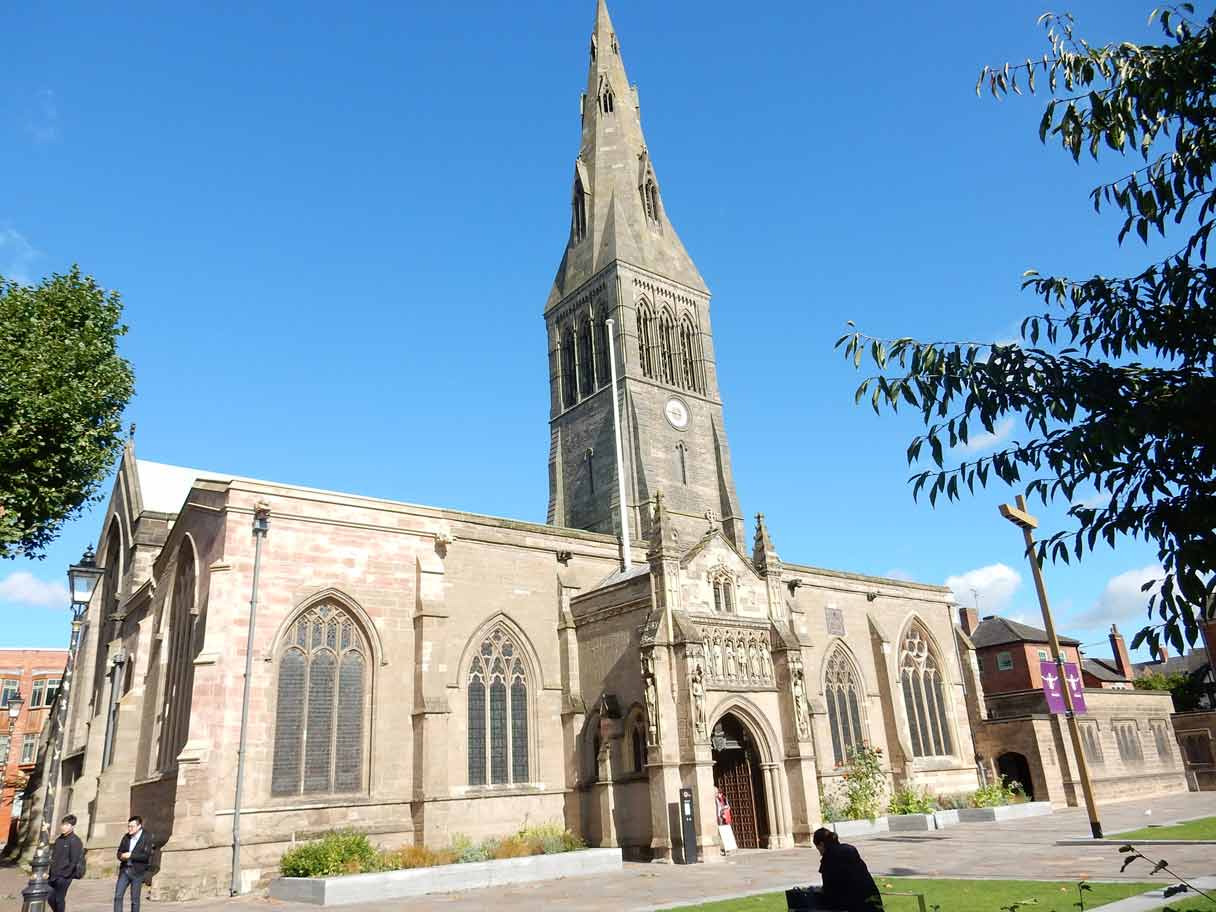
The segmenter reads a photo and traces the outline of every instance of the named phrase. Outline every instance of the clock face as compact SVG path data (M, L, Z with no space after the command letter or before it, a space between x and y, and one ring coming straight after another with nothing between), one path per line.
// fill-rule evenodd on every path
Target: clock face
M685 403L681 400L677 398L670 398L666 404L664 409L666 418L673 427L680 430L684 430L688 426L689 420L689 412Z

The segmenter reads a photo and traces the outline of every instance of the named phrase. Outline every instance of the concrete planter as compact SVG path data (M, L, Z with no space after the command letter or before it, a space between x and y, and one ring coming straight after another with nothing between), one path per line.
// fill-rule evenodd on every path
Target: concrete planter
M959 820L963 822L1003 821L1045 815L1052 813L1052 808L1050 802L1027 802L1025 803L987 808L970 808L958 810Z
M889 831L888 817L879 817L874 820L849 820L826 824L831 829L840 837L853 837L873 835Z
M887 819L889 830L893 832L926 831L937 829L934 813L921 814L888 815Z
M388 900L569 877L622 871L622 851L618 848L583 850L565 853L378 873L316 878L276 878L269 883L269 894L273 899L324 906L331 906Z
M936 811L933 815L936 828L941 829L950 826L956 825L960 822L959 809L952 809L950 810L942 810Z

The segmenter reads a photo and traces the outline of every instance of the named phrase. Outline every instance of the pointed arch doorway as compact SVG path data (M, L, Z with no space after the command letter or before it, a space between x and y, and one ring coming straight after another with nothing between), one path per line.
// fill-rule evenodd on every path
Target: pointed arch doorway
M714 726L711 735L714 785L721 788L731 808L733 821L732 827L739 848L761 848L768 844L770 832L764 779L759 753L754 736L745 723L735 714L728 712L722 716Z

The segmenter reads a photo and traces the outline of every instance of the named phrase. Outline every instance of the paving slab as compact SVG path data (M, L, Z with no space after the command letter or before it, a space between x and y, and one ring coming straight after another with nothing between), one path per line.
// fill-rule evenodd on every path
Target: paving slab
M742 851L719 863L688 866L627 863L619 873L400 900L344 906L344 912L414 912L421 909L454 912L537 912L542 909L570 912L640 912L785 889L790 886L818 883L818 854L811 848L776 851ZM943 830L918 833L887 833L854 841L874 873L889 876L1063 880L1149 880L1147 865L1136 864L1120 874L1121 856L1113 845L1056 845L1057 841L1087 829L1084 809L1069 808L1046 816L992 823L961 823ZM1111 833L1142 826L1148 821L1166 823L1216 814L1216 792L1179 794L1155 799L1102 805L1103 826ZM247 912L251 910L306 912L313 908L257 895L148 905L171 912ZM1171 867L1190 878L1216 874L1216 854L1206 845L1176 845L1167 849ZM71 912L101 912L112 907L113 882L88 880L75 883L68 898ZM20 908L2 897L19 894L26 875L0 867L0 908ZM1143 912L1147 905L1127 912Z

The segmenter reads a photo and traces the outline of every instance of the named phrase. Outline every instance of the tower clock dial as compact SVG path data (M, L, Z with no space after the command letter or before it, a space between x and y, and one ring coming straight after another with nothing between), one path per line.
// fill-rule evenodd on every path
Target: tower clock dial
M689 423L689 413L687 405L680 399L673 397L668 400L664 408L664 412L667 419L672 426L678 430L682 430L686 429Z

